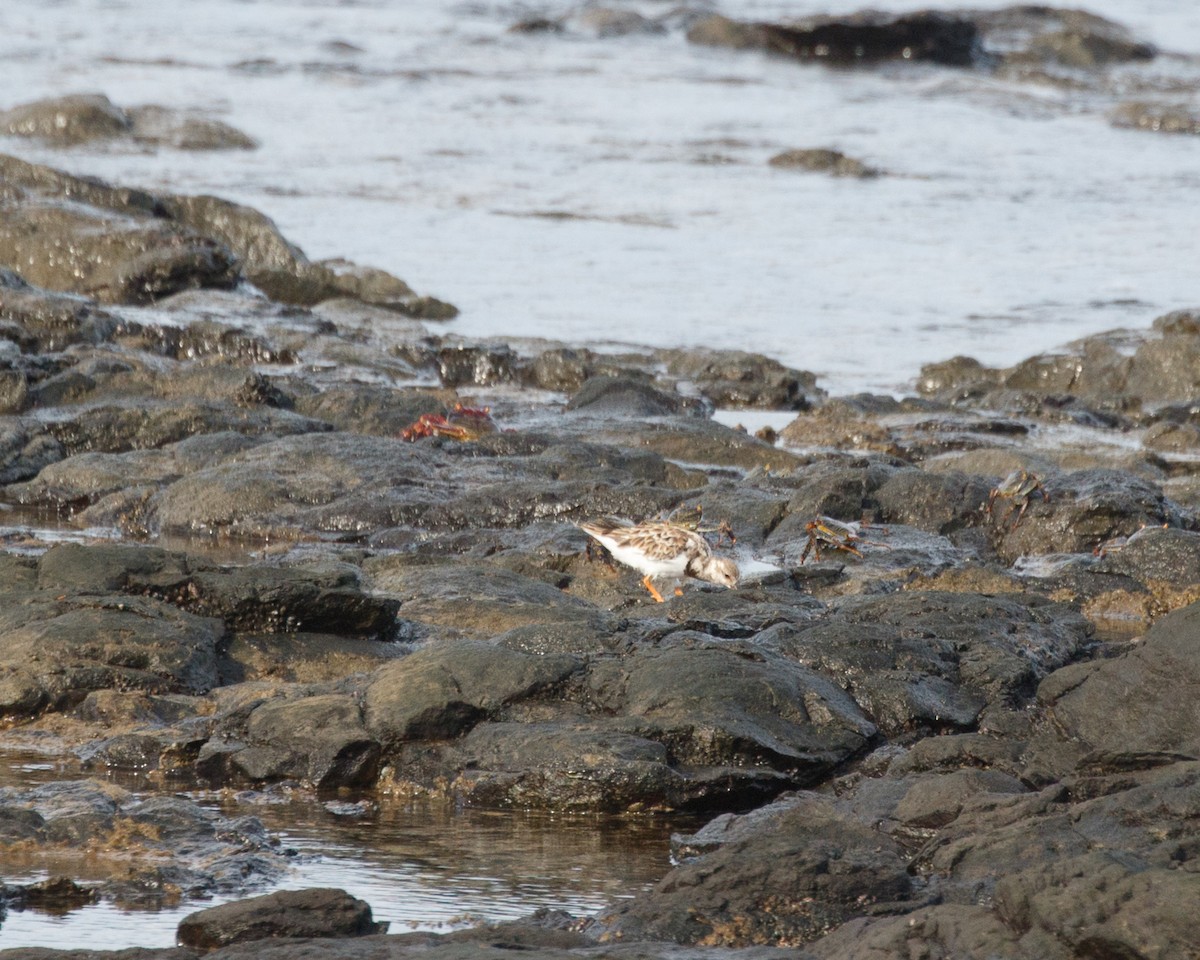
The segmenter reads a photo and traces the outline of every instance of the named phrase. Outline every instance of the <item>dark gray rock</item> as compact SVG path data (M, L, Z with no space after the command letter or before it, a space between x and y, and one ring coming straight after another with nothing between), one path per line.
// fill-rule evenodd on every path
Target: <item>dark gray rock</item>
M563 682L583 665L578 658L567 655L534 656L499 647L466 641L433 645L398 662L379 669L365 695L366 725L371 734L388 748L413 739L448 739L459 735L487 717L498 715L506 705L534 696Z
M41 710L66 710L80 701L88 691L113 687L158 693L175 692L204 693L217 683L216 647L225 630L221 621L190 615L168 604L148 598L117 595L57 595L53 590L19 595L21 601L0 607L0 635L4 638L0 663L0 715L26 717Z
M363 723L361 706L355 698L344 694L326 694L265 702L250 713L242 740L235 742L218 739L207 743L197 757L196 770L204 776L225 781L230 779L257 782L293 779L321 788L367 786L374 782L378 773L381 754L380 746L368 733Z
M662 417L683 414L705 415L707 411L701 402L676 394L669 394L640 380L602 375L590 378L565 406L568 411L586 411L611 417Z
M652 890L601 915L598 926L607 935L630 939L644 938L714 946L744 946L752 944L785 944L794 947L816 940L831 929L871 908L911 909L921 904L900 849L889 838L838 810L833 801L814 795L805 795L770 819L770 829L759 829L745 838L733 840L694 862L677 867Z
M817 387L815 374L785 367L777 361L758 354L736 351L675 350L666 352L668 374L683 378L716 406L722 408L748 407L793 410L807 409L812 399L826 395Z
M1039 680L1074 656L1089 637L1090 625L1067 607L1024 597L987 597L978 595L912 591L893 595L847 599L828 617L808 625L774 627L758 639L826 676L835 677L872 719L889 735L917 728L937 730L973 728L986 704L1021 705L1031 698Z
M814 17L785 24L757 23L738 23L715 15L698 22L688 32L688 40L694 43L760 50L804 61L824 62L841 66L875 63L888 60L928 61L953 66L970 66L976 61L979 51L976 27L972 22L954 15L928 11L896 16L869 11L844 17Z
M1018 520L1021 498L996 500L990 519L990 530L999 555L1010 562L1022 555L1039 555L1053 553L1087 553L1113 537L1132 534L1144 526L1168 523L1178 526L1181 519L1178 509L1166 499L1158 485L1122 471L1096 469L1043 478L1047 499L1035 493L1026 498L1028 505L1025 514Z
M1155 755L1200 758L1200 723L1189 692L1200 679L1200 652L1195 641L1200 625L1200 602L1159 619L1139 644L1115 659L1079 663L1054 672L1043 681L1037 693L1059 730L1096 754L1096 761L1113 768L1155 762Z
M184 945L209 949L235 943L251 942L266 939L313 937L343 938L383 932L388 925L374 922L370 906L339 889L311 888L302 890L283 891L206 909L190 915L181 922L177 931L177 939Z

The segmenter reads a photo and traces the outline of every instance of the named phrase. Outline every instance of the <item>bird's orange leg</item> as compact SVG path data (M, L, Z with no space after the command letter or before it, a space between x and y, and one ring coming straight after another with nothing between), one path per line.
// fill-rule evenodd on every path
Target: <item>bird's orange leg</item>
M657 602L661 603L664 602L663 598L660 593L653 584L649 575L647 573L642 582L643 584Z

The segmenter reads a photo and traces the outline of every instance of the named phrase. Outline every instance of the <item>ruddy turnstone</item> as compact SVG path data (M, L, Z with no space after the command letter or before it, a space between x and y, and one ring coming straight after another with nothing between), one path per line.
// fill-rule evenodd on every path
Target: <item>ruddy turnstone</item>
M716 556L703 535L685 527L662 521L649 521L634 525L609 518L577 524L582 530L604 546L616 560L645 574L642 583L658 603L664 602L662 596L652 581L657 578L668 578L678 581L687 576L730 587L736 586L739 576L738 568L732 559Z

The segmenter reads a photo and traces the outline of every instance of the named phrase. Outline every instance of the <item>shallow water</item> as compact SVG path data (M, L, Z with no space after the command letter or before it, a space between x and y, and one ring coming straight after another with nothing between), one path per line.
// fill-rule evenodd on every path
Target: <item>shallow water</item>
M0 73L6 104L75 91L103 91L122 106L149 102L207 111L259 139L259 151L207 154L116 148L53 150L10 138L0 148L72 170L159 189L215 193L262 208L313 257L342 256L387 269L464 309L445 329L470 336L531 335L663 345L705 344L758 350L817 373L832 391L905 390L922 363L964 353L1001 365L1088 333L1124 325L1145 326L1156 314L1197 302L1195 209L1200 208L1200 138L1116 130L1105 120L1113 98L1085 91L1003 81L985 73L911 64L861 71L835 70L686 44L681 32L607 39L506 33L522 15L567 12L568 4L325 2L216 0L179 6L144 0L59 0L8 11ZM1200 7L1163 0L1097 0L1087 5L1170 51L1200 54ZM847 181L768 168L773 153L796 146L834 146L896 174L871 181ZM1116 73L1116 86L1150 86L1138 97L1195 103L1198 62L1165 56L1136 75ZM858 6L850 0L749 1L716 7L736 17L765 19ZM670 4L627 5L661 16ZM875 7L911 10L913 3L886 0Z
M337 886L370 903L375 919L391 921L390 932L451 929L473 921L515 919L541 907L565 910L579 917L646 888L669 869L668 841L671 828L696 821L559 815L526 811L480 809L433 802L368 801L361 817L337 812L353 808L352 797L326 802L307 792L276 788L236 794L182 793L230 817L252 815L262 820L285 848L296 852L291 874L273 890ZM0 949L19 946L83 946L108 949L173 945L176 927L187 914L237 898L219 897L156 910L131 910L109 903L94 904L59 916L36 910L10 911L0 926ZM0 753L0 786L21 786L88 775L67 764L34 754ZM45 879L49 872L22 871L0 870L0 881L26 883ZM148 787L134 775L108 777L136 792Z

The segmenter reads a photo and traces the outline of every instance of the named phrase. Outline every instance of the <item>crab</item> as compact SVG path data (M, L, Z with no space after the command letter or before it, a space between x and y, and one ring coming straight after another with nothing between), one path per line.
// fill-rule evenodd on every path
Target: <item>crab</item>
M1017 515L1012 524L1013 529L1017 526L1027 509L1032 498L1036 496L1049 503L1050 497L1041 480L1034 474L1026 470L1018 469L1009 474L999 485L990 491L985 512L991 517L996 501L1001 499L1010 501L1005 520L1017 509Z
M800 558L800 562L803 566L811 552L819 563L823 550L841 551L852 554L862 559L863 555L856 545L887 546L880 543L863 539L858 532L865 524L850 523L839 521L827 516L818 516L806 524L808 539Z
M442 436L461 441L471 441L495 432L497 428L490 414L490 407L475 408L467 407L457 402L448 415L432 414L423 414L400 433L401 438L411 442L423 437L432 436Z

